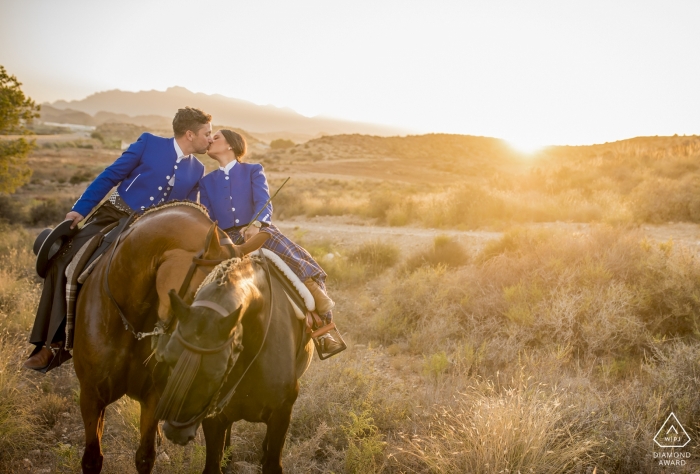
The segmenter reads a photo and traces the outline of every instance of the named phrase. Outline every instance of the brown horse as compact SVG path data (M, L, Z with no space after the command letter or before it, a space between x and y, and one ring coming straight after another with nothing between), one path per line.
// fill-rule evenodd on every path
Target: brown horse
M153 331L157 322L167 320L170 310L169 289L185 287L184 299L191 301L195 290L207 274L219 261L233 257L233 246L220 246L219 232L201 207L194 203L181 202L162 205L147 212L119 237L101 258L94 270L83 286L77 301L74 352L74 367L80 382L80 406L85 428L86 445L82 460L83 473L97 473L101 471L103 458L100 445L104 424L105 407L126 394L139 401L141 406L140 425L141 437L135 460L137 471L141 474L151 472L155 459L155 436L158 422L153 415L167 377L166 370L159 370L154 360L144 363L152 351L150 338L137 340L135 333ZM195 256L201 257L198 266L190 272ZM182 284L189 273L191 283Z
M313 352L313 344L305 333L305 327L296 317L293 309L280 284L265 268L267 264L263 258L256 256L222 262L205 280L190 307L174 293L170 292L173 314L178 318L178 326L169 342L158 356L174 368L158 410L165 420L164 433L173 442L184 445L193 438L201 422L206 440L206 464L203 472L219 474L222 455L233 421L266 422L267 430L263 445L262 469L265 474L282 472L280 459L294 404L299 392L298 380L309 366ZM231 347L241 318L243 350L237 360L224 347ZM190 364L194 353L202 353L201 363Z

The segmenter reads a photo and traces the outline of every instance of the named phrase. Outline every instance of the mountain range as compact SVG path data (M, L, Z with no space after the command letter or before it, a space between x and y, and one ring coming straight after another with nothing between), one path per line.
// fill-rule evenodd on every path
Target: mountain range
M280 135L299 135L310 138L322 135L349 134L355 133L384 136L408 134L410 130L384 125L351 121L319 116L313 117L306 117L289 108L282 108L269 105L259 105L243 100L215 94L194 93L183 87L171 87L164 91L145 91L133 92L114 90L95 93L81 100L67 101L60 100L49 104L43 104L42 120L46 122L75 123L86 125L96 125L107 122L122 122L151 127L168 127L177 109L186 106L200 108L213 116L213 122L247 130L253 133Z

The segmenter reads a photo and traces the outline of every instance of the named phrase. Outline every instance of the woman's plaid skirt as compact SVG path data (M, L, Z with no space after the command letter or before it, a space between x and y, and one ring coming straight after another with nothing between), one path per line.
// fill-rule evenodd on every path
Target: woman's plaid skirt
M325 282L327 275L307 250L292 241L283 234L275 225L272 224L261 228L260 232L268 233L270 236L263 246L273 252L280 257L301 280L302 282L309 278L313 279L325 292L326 290ZM227 233L234 242L242 240L241 235L238 230L232 230ZM322 315L329 323L332 317L332 311L326 315Z

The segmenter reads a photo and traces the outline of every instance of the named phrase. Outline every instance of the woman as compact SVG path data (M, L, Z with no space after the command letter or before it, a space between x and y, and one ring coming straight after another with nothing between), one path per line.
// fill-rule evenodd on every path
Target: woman
M215 133L207 154L219 163L220 168L203 177L200 182L200 201L207 209L212 220L217 221L219 225L237 244L243 241L239 247L243 256L263 246L282 258L305 285L314 297L317 312L329 323L332 317L331 311L335 304L328 296L325 290L326 273L306 250L283 235L277 227L272 224L272 204L270 203L263 209L270 196L267 181L261 164L245 163L241 161L247 150L246 142L239 133L229 130L220 130ZM324 352L329 353L339 348L340 344L328 334L320 340ZM241 232L251 221L252 224L242 236ZM258 218L253 220L259 214Z

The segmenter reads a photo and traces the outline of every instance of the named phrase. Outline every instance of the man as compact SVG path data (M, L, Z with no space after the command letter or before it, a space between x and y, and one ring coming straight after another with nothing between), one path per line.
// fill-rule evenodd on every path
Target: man
M178 110L173 121L174 138L167 139L144 133L111 165L104 170L87 188L66 216L66 220L72 222L69 229L74 229L110 191L116 185L116 190L93 214L85 226L72 237L48 263L45 280L34 326L28 342L37 345L24 367L36 370L46 370L55 357L71 358L64 350L66 305L65 292L66 281L65 270L78 249L104 227L134 212L141 213L149 207L171 200L197 200L198 184L204 173L204 165L191 154L204 154L212 142L211 133L211 116L198 109L188 107Z

